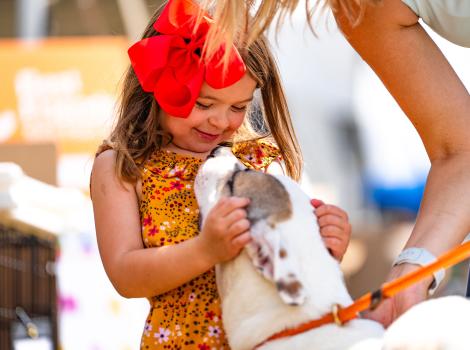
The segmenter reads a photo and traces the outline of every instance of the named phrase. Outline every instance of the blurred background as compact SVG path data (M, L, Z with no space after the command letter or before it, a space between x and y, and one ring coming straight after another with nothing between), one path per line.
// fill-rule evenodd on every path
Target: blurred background
M115 292L103 271L96 244L92 209L88 187L95 149L108 134L113 121L119 83L128 64L127 49L139 36L160 1L140 0L0 0L0 349L128 350L138 348L148 306L145 299L124 299ZM417 133L378 79L347 44L328 13L315 18L316 38L305 24L305 14L302 5L286 22L277 35L268 33L279 63L296 129L305 156L305 172L302 185L309 195L344 208L350 216L353 226L353 239L342 264L351 293L356 297L379 286L385 279L392 261L401 249L412 229L429 167L429 162ZM457 47L430 33L468 88L470 81L470 50ZM465 293L467 263L463 263L450 270L437 295Z

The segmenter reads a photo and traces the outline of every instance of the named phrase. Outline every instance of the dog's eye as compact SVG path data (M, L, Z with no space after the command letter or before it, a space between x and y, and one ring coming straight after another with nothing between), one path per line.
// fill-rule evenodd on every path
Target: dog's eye
M231 196L233 193L233 182L230 178L230 180L228 180L226 184L228 186Z

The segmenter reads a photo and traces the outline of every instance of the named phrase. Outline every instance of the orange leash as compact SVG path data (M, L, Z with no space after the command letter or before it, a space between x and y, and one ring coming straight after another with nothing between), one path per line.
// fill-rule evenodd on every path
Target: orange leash
M332 312L325 315L320 318L301 324L295 328L283 330L271 336L266 340L255 347L255 349L267 342L290 336L293 336L329 323L334 323L341 325L357 317L359 312L369 309L375 309L383 300L393 296L424 278L432 275L436 270L448 268L470 257L470 241L461 245L440 256L436 261L390 282L383 284L379 289L374 292L370 292L362 296L349 306L343 308L338 305L334 305Z

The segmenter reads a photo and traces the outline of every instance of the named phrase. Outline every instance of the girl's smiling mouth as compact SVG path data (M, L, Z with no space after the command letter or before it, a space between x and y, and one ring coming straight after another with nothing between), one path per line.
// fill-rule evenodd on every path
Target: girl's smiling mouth
M220 135L221 134L212 134L204 132L196 128L194 129L202 139L209 141L213 141L217 139Z

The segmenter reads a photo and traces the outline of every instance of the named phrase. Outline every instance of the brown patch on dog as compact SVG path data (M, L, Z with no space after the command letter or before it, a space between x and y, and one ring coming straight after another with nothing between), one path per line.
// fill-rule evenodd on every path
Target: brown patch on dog
M302 286L300 282L295 280L296 281L287 282L287 283L282 280L276 283L277 289L281 292L285 292L289 295L294 296L298 294Z
M279 252L279 256L282 260L283 259L287 257L287 251L283 248L281 248Z
M248 219L252 223L262 219L266 220L269 225L273 227L279 222L284 221L290 218L292 214L292 205L289 194L280 181L271 175L256 171L250 170L245 171L239 171L233 176L231 185L234 196L250 198L250 204L247 209L248 215Z

